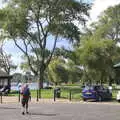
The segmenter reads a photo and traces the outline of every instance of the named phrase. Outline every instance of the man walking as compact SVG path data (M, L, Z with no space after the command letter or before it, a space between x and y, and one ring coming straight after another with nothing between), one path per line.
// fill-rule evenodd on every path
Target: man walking
M29 87L28 89L28 84L25 84L21 89L21 93L22 97L21 101L22 107L22 113L24 116L25 112L28 114L28 102L30 98L31 93L30 92Z

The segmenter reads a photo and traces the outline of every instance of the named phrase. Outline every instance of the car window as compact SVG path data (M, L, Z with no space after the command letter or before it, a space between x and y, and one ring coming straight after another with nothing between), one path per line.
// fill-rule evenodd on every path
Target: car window
M94 86L94 90L104 90L104 87L102 86Z
M106 89L102 86L85 86L84 90L93 90L97 91L101 90L105 90Z
M100 86L94 86L95 91L96 90L100 90Z
M100 86L100 90L104 90L104 87L102 86Z

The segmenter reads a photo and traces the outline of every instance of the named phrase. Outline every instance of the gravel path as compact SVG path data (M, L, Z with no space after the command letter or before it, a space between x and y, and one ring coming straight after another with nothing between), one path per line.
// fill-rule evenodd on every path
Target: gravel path
M60 103L60 102L55 103L57 102L53 103L30 103L29 114L22 115L21 112L21 107L20 103L18 104L14 103L0 104L0 120L120 120L120 105L116 104L112 104L94 103L69 103L71 104L65 103Z
M98 103L94 102L71 102L63 100L58 100L55 102L52 100L48 100L44 99L38 101L40 102L36 102L36 99L32 99L32 100L29 104L30 108L29 109L29 114L22 115L21 112L21 105L22 104L18 103L18 99L15 97L4 97L3 100L3 104L0 104L0 120L39 120L120 120L120 105L119 103L107 102L102 102ZM5 101L6 99L6 103Z

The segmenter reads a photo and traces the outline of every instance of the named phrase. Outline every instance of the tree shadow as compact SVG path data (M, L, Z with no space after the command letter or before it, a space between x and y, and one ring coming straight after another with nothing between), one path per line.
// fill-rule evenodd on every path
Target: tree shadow
M49 113L40 113L32 112L28 114L30 115L34 115L47 116L57 116L57 114Z
M19 108L7 107L0 107L0 109L17 109Z

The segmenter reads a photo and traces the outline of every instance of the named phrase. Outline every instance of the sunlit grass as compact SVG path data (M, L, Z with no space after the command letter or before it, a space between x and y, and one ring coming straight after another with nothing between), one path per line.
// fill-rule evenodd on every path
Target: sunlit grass
M71 94L71 100L78 100L76 101L81 100L82 100L82 96L81 98L82 95L81 90L83 90L79 87L69 86L70 87L66 86L68 87L63 86L65 87L61 86L63 87L58 86L61 88L60 92L61 90L60 98L66 99L70 99L70 92ZM54 97L54 89L41 89L41 98L53 99ZM118 90L113 90L112 93L112 97L113 101L116 101L116 97ZM31 90L31 97L33 98L37 98L37 91L35 90ZM19 93L16 91L10 91L12 92L8 95L11 96L19 96Z

